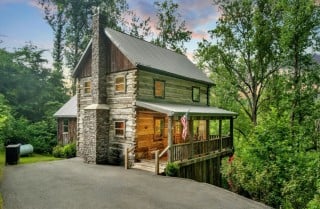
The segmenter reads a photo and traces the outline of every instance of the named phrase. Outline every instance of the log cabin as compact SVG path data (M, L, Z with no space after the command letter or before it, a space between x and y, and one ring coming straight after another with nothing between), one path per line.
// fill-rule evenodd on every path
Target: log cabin
M63 145L67 145L65 144L76 142L77 140L77 96L73 96L70 100L61 107L54 115L57 119L57 140L58 144Z
M185 56L109 28L102 28L104 18L97 14L93 16L92 38L73 72L73 76L76 80L77 90L77 154L83 158L86 163L106 164L125 164L129 167L145 159L161 158L168 162L176 162L180 164L180 176L220 185L213 172L219 173L221 157L233 154L233 121L237 113L210 106L210 93L213 82ZM187 132L186 137L182 137L183 126L180 119L187 114Z

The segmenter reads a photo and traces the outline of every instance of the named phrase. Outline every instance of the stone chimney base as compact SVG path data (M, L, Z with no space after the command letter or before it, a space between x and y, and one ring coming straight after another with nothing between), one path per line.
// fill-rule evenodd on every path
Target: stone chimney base
M83 157L85 162L88 163L100 164L104 164L108 163L108 156L109 134L109 109L107 105L103 104L94 104L89 106L84 109L83 130L84 141L83 148Z

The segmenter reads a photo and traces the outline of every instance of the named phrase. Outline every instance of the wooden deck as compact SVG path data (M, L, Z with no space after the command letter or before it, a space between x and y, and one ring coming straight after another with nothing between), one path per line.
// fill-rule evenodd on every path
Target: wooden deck
M136 169L147 171L150 172L155 173L155 160L149 160L143 159L145 160L141 160L141 162L135 162L133 167L131 168ZM162 160L159 163L159 172L160 174L164 172L167 162Z

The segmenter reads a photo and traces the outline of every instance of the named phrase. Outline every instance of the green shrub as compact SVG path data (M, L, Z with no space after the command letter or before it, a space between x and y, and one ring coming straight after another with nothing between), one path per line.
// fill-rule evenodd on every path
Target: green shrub
M67 158L71 158L76 156L76 147L75 143L70 143L72 144L68 144L63 147L64 157Z
M165 172L167 176L169 176L176 177L178 174L179 169L179 165L176 163L168 163L165 169Z
M71 143L64 146L60 145L55 146L53 149L52 153L54 157L61 158L71 158L76 156L76 147L75 143Z
M52 153L54 157L59 158L63 158L64 156L64 150L63 146L59 145L58 145L54 147Z

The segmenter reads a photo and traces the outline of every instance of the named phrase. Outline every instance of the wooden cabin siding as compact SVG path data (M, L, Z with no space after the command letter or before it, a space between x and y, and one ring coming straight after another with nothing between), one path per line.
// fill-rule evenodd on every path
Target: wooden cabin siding
M91 50L88 51L89 55L85 57L84 63L81 67L80 72L79 78L80 76L80 78L89 77L92 75L92 69L91 64L92 66L92 61Z
M58 134L57 132L58 138L58 144L62 144L64 143L63 139L64 131L64 120L68 120L68 126L67 139L68 137L67 143L76 142L77 140L77 119L75 118L58 118Z
M163 151L162 150L167 147L168 143L168 119L165 114L163 114L156 112L140 108L137 111L137 120L136 141L135 156L136 160L143 159L150 159L154 157L153 151L159 150ZM155 139L154 134L154 118L164 118L164 131L162 139Z
M135 68L135 67L121 51L108 39L107 49L109 49L108 52L109 53L107 61L111 63L106 65L109 66L110 66L111 72L116 72Z
M208 85L196 82L189 81L177 78L145 71L140 69L138 72L138 92L137 99L140 100L160 102L177 103L184 104L207 105ZM158 79L164 81L165 81L165 98L163 99L154 97L154 79ZM194 102L192 99L192 87L200 87L200 102Z
M109 134L109 149L112 150L108 153L116 153L118 152L120 156L110 156L110 163L120 163L118 162L112 162L115 160L114 157L118 157L121 161L122 160L124 149L127 147L133 147L135 142L135 138L136 122L136 108L135 104L136 98L136 74L136 70L129 71L114 73L107 75L107 93L108 91L107 99L107 103L110 109L109 118L110 129ZM126 89L124 93L117 93L115 90L115 79L120 76L124 76L125 78ZM115 121L125 121L125 137L119 137L115 136L115 127L114 125Z

